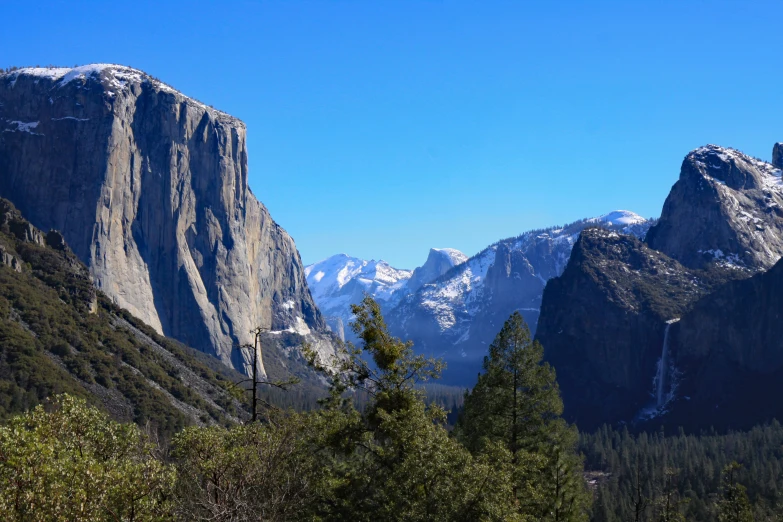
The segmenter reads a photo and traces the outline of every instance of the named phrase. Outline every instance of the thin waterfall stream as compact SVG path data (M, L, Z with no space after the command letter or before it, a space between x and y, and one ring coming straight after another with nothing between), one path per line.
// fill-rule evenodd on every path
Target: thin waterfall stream
M668 398L666 392L669 364L669 333L671 325L679 320L679 318L675 318L666 322L662 351L656 378L656 406L659 408L663 407Z

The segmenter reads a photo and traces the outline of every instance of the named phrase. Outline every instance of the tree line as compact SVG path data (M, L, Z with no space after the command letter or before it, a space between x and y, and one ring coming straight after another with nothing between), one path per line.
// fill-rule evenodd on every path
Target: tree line
M432 386L444 364L413 353L412 345L390 335L377 304L368 296L353 309L358 346L346 344L340 357L325 361L305 347L307 359L329 384L329 392L316 407L304 410L269 408L261 421L229 426L189 426L167 440L158 440L153 430L134 424L120 424L76 396L60 395L0 426L0 519L23 521L137 521L170 520L225 521L426 521L667 522L687 520L733 522L780 519L783 481L783 428L777 422L743 433L666 436L662 433L636 435L607 428L581 436L561 418L563 408L554 370L543 361L543 348L533 340L521 314L513 313L491 344L476 386L463 396L453 429L441 404L456 404L451 388Z
M631 434L627 429L618 430L605 426L593 434L581 434L579 447L585 458L586 474L594 484L595 496L591 519L597 522L653 522L675 520L714 522L734 522L783 520L783 426L774 421L744 432L719 433L712 431L696 434L686 434L681 430L668 436L663 432Z
M440 376L442 362L413 354L412 345L389 334L378 305L368 296L353 309L359 346L346 345L340 358L320 361L314 351L304 350L310 362L329 383L329 394L311 411L269 409L261 422L230 426L188 426L169 441L157 441L153 433L138 426L118 423L76 397L61 395L0 427L0 517L6 520L72 520L349 521L587 521L591 499L576 450L577 432L561 420L562 404L552 368L542 362L543 352L518 313L509 319L490 347L478 385L464 396L464 406L453 431L449 431L441 400L426 400L423 385ZM367 401L359 408L349 392L362 392ZM436 397L446 390L435 388Z

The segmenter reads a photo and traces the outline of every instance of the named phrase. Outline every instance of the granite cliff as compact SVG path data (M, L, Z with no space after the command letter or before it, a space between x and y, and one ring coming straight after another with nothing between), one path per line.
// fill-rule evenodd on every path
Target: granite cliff
M775 369L783 346L771 332L775 325L760 308L771 299L754 294L745 280L766 271L783 256L783 185L779 168L731 149L711 145L691 151L684 160L679 178L665 202L660 221L649 230L644 242L628 236L592 230L584 230L562 275L551 280L545 289L536 338L544 345L546 357L556 369L563 394L566 416L587 430L605 423L632 422L650 423L671 422L684 394L700 398L692 403L703 407L722 393L720 381L734 382L729 366L756 361L740 369L747 377L764 365ZM737 306L746 306L765 320L748 322L758 328L743 341L736 335L726 337L728 324L749 334ZM697 416L691 409L690 417L679 415L677 423L697 428L709 427L710 415ZM733 363L721 363L728 342L732 347ZM777 144L772 157L780 156Z
M768 269L783 255L783 185L779 169L772 164L753 158L733 149L708 145L690 152L683 161L679 178L672 188L664 204L660 220L649 232L647 240L650 247L665 253L688 267L699 268L715 262L753 271Z
M0 195L9 199L39 228L59 230L79 258L87 265L97 286L115 302L160 332L221 359L225 364L246 371L251 356L232 347L252 342L251 329L259 326L271 330L265 343L277 350L288 350L280 341L291 333L307 338L324 356L334 352L326 326L308 291L303 268L294 242L249 190L245 125L239 120L192 99L140 71L122 66L100 64L74 68L28 68L0 75Z
M672 327L670 335L670 360L677 377L671 403L667 405L664 420L670 424L696 428L709 425L718 428L743 429L760 422L783 417L783 406L779 400L783 389L783 259L769 270L746 279L729 282L701 299Z

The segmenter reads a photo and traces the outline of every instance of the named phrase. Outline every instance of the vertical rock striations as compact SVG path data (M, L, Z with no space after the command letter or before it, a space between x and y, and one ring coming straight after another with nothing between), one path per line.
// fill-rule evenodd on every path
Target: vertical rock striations
M256 326L313 335L325 332L325 325L307 289L304 270L293 241L249 190L245 126L241 121L187 97L142 72L125 67L99 64L71 69L22 69L0 77L0 195L11 199L38 228L60 230L76 254L88 265L96 284L116 302L160 332L220 358L225 363L240 369L247 364L233 346L253 341L249 331ZM330 343L316 343L328 352Z

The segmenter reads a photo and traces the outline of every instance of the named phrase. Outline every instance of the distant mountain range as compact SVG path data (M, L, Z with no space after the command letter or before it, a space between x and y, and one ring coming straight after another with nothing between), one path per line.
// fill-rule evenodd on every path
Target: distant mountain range
M457 250L446 248L432 248L424 265L413 270L398 269L391 267L386 261L362 260L342 253L305 267L305 273L309 287L313 296L331 328L342 338L353 338L348 328L352 316L349 305L358 303L366 293L372 296L381 306L384 311L388 311L395 307L404 297L417 291L422 285L436 279L455 266L465 261L467 257Z
M532 231L495 243L468 259L458 251L451 249L432 249L425 264L413 271L394 269L384 262L365 261L340 254L305 268L307 279L315 300L333 327L338 330L350 321L350 304L358 302L365 291L377 299L382 306L391 329L395 334L413 341L417 351L445 359L451 367L446 376L448 382L466 383L475 374L491 340L511 313L519 309L534 330L536 325L544 286L549 279L561 274L581 230L593 226L600 226L613 231L643 236L653 222L629 211L619 210L594 218L584 219L567 225Z

